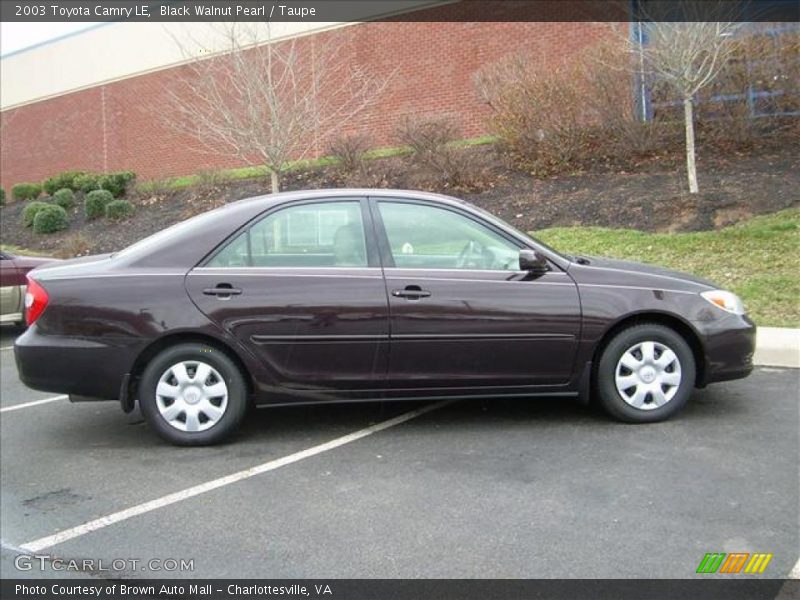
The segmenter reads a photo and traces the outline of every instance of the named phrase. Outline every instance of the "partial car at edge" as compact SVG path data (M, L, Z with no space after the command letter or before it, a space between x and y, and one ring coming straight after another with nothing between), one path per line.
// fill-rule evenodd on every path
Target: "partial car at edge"
M17 255L4 250L0 250L0 323L24 324L24 307L27 273L36 267L53 262L57 260L52 258Z
M31 272L30 329L15 342L15 357L22 382L35 389L69 394L73 400L117 399L129 411L137 400L149 424L164 438L176 444L210 444L234 432L249 406L376 400L553 395L594 397L616 418L630 422L654 422L673 416L688 400L693 388L750 374L756 329L736 296L696 277L638 263L563 255L466 202L434 194L395 190L339 189L284 193L239 201L190 219L114 254L81 258Z

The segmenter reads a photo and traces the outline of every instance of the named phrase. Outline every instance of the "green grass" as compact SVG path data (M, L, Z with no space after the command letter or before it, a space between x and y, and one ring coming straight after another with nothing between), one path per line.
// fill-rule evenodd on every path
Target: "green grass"
M766 326L800 327L800 209L789 209L770 215L757 217L730 227L714 231L693 233L651 234L638 231L592 227L555 228L534 232L534 236L566 253L606 256L656 264L695 274L709 279L721 287L737 293L743 300L751 316L758 324Z
M203 181L202 175L195 174L166 179L141 182L136 185L137 190L144 193L154 193L161 190L175 190L199 184ZM269 177L269 170L263 166L252 166L240 168L223 170L215 172L219 177L230 181ZM324 156L316 158L293 161L287 164L283 172L299 171L312 169L334 164L337 160L332 156ZM369 160L379 159L405 155L411 153L411 148L407 146L399 146L373 149L366 152L364 156ZM464 148L473 146L497 143L498 137L490 135L485 135L479 137L466 139L453 142L455 146Z
M32 250L25 248L9 244L0 244L0 250L16 255L35 256L41 256L45 255L42 251Z

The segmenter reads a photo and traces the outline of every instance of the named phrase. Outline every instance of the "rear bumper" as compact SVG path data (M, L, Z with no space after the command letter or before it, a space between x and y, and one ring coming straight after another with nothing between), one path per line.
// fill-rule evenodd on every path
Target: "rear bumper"
M35 390L100 399L119 399L122 381L135 357L135 350L129 346L83 339L41 335L34 325L16 340L14 347L15 360L20 379L25 385Z
M721 319L710 322L694 323L702 337L705 355L705 367L702 379L698 382L701 387L708 384L747 377L753 371L753 360L756 344L756 325L746 316L730 315Z

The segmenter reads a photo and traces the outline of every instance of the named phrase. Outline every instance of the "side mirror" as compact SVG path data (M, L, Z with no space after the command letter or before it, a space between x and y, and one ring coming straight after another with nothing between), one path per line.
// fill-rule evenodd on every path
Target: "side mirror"
M538 275L542 275L550 270L545 256L539 252L529 249L521 249L519 252L519 264L520 270L529 272Z

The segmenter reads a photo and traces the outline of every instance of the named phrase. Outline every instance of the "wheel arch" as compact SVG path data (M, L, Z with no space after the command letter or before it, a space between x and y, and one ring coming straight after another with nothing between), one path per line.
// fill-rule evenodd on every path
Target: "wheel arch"
M608 344L615 335L626 328L636 325L652 323L668 327L675 331L688 343L695 361L696 375L694 384L695 388L705 380L706 364L704 348L699 336L692 326L675 314L653 311L645 311L627 315L610 326L603 334L592 355L592 381L595 380L597 367L600 357Z
M142 350L136 358L131 368L128 386L128 392L131 398L138 398L138 385L142 374L147 365L158 353L171 346L183 343L196 343L205 344L213 347L224 354L234 362L240 370L246 382L248 398L252 399L255 388L253 377L249 369L236 351L226 342L211 335L193 332L175 332L163 336L153 341Z

